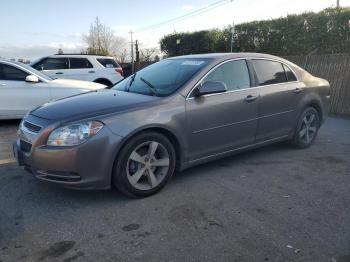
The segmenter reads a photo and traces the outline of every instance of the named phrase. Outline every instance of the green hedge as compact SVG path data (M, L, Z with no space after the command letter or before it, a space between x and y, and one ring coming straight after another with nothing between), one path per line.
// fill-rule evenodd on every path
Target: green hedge
M345 8L334 8L326 9L318 13L304 13L300 15L290 15L286 17L271 20L261 21L257 21L236 25L235 29L233 49L234 52L259 52L285 56L307 54L313 51L321 54L338 53L350 53L350 7ZM231 39L231 27L229 26L221 30L217 29L186 33L175 33L165 36L160 40L161 50L168 56L203 53L220 52L229 52Z

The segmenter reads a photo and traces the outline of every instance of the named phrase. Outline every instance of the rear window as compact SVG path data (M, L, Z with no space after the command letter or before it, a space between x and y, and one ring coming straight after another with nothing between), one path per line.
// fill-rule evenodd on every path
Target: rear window
M298 81L297 80L297 78L296 77L289 67L285 65L283 65L286 75L288 82Z
M267 60L253 60L254 67L258 78L259 84L261 86L266 85L277 84L287 82L286 74L285 72L282 64L278 62Z
M104 58L97 58L96 60L102 65L106 68L119 68L120 66L114 59Z
M80 69L91 68L93 67L91 63L85 58L69 58L70 62L70 69Z

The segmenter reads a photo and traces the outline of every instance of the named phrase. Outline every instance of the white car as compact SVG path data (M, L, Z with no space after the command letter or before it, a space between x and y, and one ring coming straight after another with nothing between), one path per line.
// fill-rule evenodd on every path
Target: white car
M74 79L95 82L103 84L109 87L123 79L123 70L113 57L89 55L72 55L64 54L62 55L55 55L42 58L31 63L32 67L42 72L51 77L58 78Z
M61 79L53 79L27 65L15 62L0 60L0 119L20 119L29 111L47 102L82 93L94 90L104 89L107 86L101 84L84 81Z

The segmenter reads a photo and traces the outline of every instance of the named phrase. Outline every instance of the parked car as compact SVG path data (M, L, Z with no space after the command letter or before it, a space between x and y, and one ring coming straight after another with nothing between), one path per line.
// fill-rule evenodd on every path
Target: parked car
M39 179L73 188L96 189L105 189L114 184L124 194L141 197L148 196L157 192L168 182L176 169L180 171L192 166L230 155L242 151L289 139L298 148L308 148L314 141L321 125L326 118L330 95L329 82L313 76L291 62L275 56L252 53L237 53L235 54L213 54L184 56L166 59L145 68L114 86L112 90L105 90L72 97L47 104L33 111L22 121L19 131L19 137L14 146L19 163Z
M113 57L89 55L76 55L78 54L71 55L66 54L62 55L56 55L45 57L31 63L32 67L42 72L51 77L57 78L74 79L94 82L102 84L110 87L114 84L123 79L123 70Z
M10 61L6 61L0 60L0 119L17 119L21 118L29 111L49 101L59 99L93 90L104 89L106 86L100 84L83 81L59 79L53 79L46 75L24 64Z

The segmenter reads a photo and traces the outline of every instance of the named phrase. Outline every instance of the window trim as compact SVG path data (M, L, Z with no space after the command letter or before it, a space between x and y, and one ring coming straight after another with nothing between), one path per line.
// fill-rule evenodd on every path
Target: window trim
M248 59L246 58L232 58L234 59L230 59L223 61L220 62L210 69L205 75L200 78L194 86L188 93L186 97L186 100L196 99L192 95L192 94L197 87L202 84L202 81L212 72L222 65L223 65L230 62L244 60L246 63L247 68L250 80L250 87L241 89L227 91L222 93L218 93L203 95L203 97L208 97L217 95L228 94L230 93L254 88L253 83L252 75L251 72L250 67L248 63Z
M256 70L254 66L254 64L252 60L263 60L275 62L281 63L284 67L285 66L291 70L291 71L294 75L297 80L295 81L288 81L280 83L265 85L259 85L259 83L260 82L256 81L257 88L258 87L264 87L280 85L285 84L295 83L300 82L298 75L295 72L291 67L284 62L280 60L268 58L249 58L248 61L249 59L252 63L252 66L254 70L254 75L256 79L256 80L258 80L258 78L256 74ZM283 69L286 75L285 69L283 67ZM287 80L287 75L286 78Z

